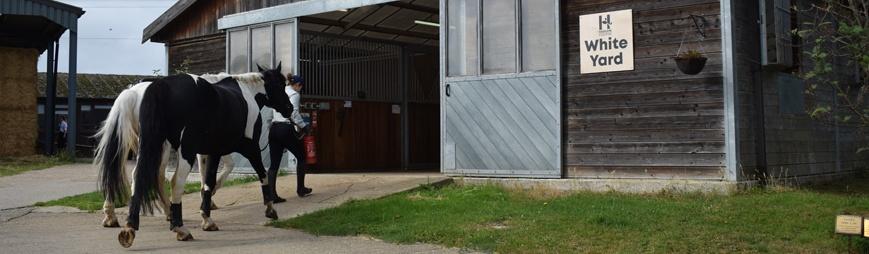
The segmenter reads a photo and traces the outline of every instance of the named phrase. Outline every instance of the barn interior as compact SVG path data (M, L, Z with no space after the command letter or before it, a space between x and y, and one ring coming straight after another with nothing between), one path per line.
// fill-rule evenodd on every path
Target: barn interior
M306 83L303 91L302 112L313 119L316 114L315 134L317 150L316 172L438 171L440 151L439 70L439 55L438 0L414 0L393 2L298 17L298 71L305 79Z

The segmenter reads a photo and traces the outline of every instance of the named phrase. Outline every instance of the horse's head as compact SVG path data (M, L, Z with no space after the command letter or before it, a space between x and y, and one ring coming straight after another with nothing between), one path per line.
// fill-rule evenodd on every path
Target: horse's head
M261 66L257 65L259 71L262 75L267 98L268 98L265 102L265 106L275 109L277 112L286 117L290 117L293 110L293 106L284 90L286 83L286 79L281 71L281 64L279 63L276 69L265 70Z

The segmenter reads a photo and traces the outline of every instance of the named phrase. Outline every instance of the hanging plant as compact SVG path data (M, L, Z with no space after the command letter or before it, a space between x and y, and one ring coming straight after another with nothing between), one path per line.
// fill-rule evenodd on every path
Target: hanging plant
M703 17L695 15L690 15L690 17L694 23L696 30L700 37L699 45L701 51L690 50L683 52L682 51L686 36L691 27L686 28L674 59L679 70L683 73L689 75L695 75L701 72L704 68L708 59L702 52L705 51L703 45L706 35L703 29L705 26L705 20Z
M673 58L674 59L680 71L685 74L691 75L695 75L701 72L704 68L708 59L701 53L695 50L689 50Z

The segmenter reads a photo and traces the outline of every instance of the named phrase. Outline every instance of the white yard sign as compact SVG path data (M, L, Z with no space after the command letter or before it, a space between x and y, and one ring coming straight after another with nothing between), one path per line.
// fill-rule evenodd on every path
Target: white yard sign
M632 20L632 9L617 11L584 15L579 16L580 60L580 68L581 74L634 70L634 56Z

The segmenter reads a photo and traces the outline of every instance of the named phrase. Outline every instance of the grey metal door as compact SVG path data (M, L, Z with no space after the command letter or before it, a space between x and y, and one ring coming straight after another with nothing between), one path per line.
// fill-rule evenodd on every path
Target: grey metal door
M449 78L443 83L442 111L443 117L442 165L444 174L462 176L505 177L558 178L562 176L561 169L560 84L557 72L502 75L491 77L479 77L463 79Z

